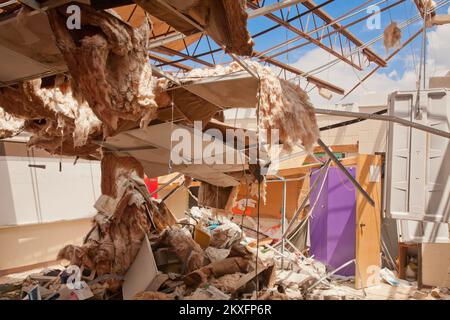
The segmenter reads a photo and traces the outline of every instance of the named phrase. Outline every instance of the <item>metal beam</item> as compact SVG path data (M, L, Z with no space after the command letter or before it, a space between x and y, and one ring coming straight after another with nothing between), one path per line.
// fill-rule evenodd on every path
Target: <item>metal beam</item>
M368 120L363 118L358 118L356 119L350 120L333 124L331 125L324 126L319 128L319 131L325 131L334 129L350 125L358 123L364 121ZM379 115L387 113L389 111L386 109L384 109L374 113L372 114L379 114Z
M172 62L171 60L161 56L157 55L153 53L148 53L148 55L151 59L164 63L168 63L171 65L183 70L187 71L191 71L193 68L184 64L175 62Z
M256 9L248 11L248 19L254 18L265 15L274 11L280 10L287 7L306 1L307 0L283 0L285 1L278 2L274 4L266 6Z
M361 186L356 180L348 171L336 157L334 154L328 147L321 139L318 139L317 143L321 146L331 159L340 169L347 177L350 181L356 188L366 199L373 207L375 206L375 202L374 201L370 196Z
M361 66L356 64L350 60L340 53L337 52L323 44L320 40L316 39L308 34L308 33L298 29L291 24L271 13L264 14L264 16L277 23L283 26L289 30L308 40L310 42L314 44L333 55L360 71L363 70ZM247 1L248 6L254 9L259 8L255 4L250 1ZM320 10L311 14L317 14ZM331 21L326 22L331 24L332 18Z
M445 131L439 130L434 128L410 121L393 116L365 113L345 111L332 110L316 108L315 109L316 114L321 114L339 116L345 117L365 119L387 121L397 123L417 129L423 131L440 136L445 138L450 139L450 133Z
M411 42L420 34L422 33L423 29L422 27L418 32L411 37L391 54L387 57L385 61L387 62L390 60L399 52ZM348 91L342 99L343 99L349 95L355 90L370 77L378 71L381 67L377 66L362 79L349 91Z
M340 33L359 47L364 45L362 41L360 40L349 31L346 29L342 29L340 23L336 23L331 26L335 29L340 31L338 32ZM370 49L365 47L364 52L368 57L369 55L369 60L374 62L382 66L383 59ZM329 24L335 20L323 10L319 9L314 12L322 19ZM317 4L310 0L302 2L302 5L309 9L317 7Z
M308 82L310 82L316 85L316 86L325 88L337 94L342 95L345 93L345 90L341 88L330 83L320 79L314 76L307 76L306 78ZM261 55L257 58L262 61L265 61L280 68L290 72L297 75L302 76L306 75L306 73L290 65L288 65L279 61Z

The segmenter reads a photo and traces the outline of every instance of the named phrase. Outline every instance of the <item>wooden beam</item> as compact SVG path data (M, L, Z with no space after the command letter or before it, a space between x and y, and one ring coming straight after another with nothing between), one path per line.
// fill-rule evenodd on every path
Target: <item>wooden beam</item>
M381 185L382 157L378 155L359 155L357 159L357 170L356 179L375 202L375 206L371 206L365 198L358 192L356 196L356 248L355 281L355 288L358 289L378 285L380 282L381 256L380 258L381 248Z
M149 57L157 61L164 63L170 63L170 65L171 65L186 71L191 71L192 69L192 67L186 65L181 63L176 62L172 62L170 59L157 55L153 53L148 53Z
M313 163L315 164L311 164L300 166L296 168L283 169L279 171L277 175L283 177L288 177L301 175L305 175L310 173L312 169L320 168L322 164L320 163ZM357 157L350 157L339 160L344 166L349 166L356 165ZM330 166L336 166L333 162Z

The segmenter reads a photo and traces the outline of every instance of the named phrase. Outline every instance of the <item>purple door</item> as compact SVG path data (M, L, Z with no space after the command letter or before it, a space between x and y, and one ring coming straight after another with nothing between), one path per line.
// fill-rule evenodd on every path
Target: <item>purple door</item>
M317 200L317 202L312 212L312 215L309 221L310 225L310 253L316 259L327 265L330 271L339 267L350 260L355 259L355 230L356 198L355 188L344 174L337 167L330 167L320 195L319 194L325 175L322 175L315 189L311 192L310 199L310 204L311 208ZM355 270L354 264L349 265L336 273L345 276L354 276ZM319 175L319 170L314 170L310 180L312 185ZM349 171L354 178L356 169L350 166Z

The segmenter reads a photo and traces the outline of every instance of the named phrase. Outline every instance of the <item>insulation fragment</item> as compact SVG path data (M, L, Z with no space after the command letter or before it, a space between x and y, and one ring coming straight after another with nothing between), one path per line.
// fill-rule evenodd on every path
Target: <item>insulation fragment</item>
M80 4L81 10L81 30L68 30L66 26L65 6L60 8L48 10L48 17L58 45L65 59L72 78L72 84L75 98L81 102L86 101L96 115L105 124L105 136L111 135L129 122L137 123L143 126L156 117L157 104L155 100L154 90L157 81L152 76L151 66L148 62L145 49L150 35L150 22L146 20L140 28L134 28L125 23L115 16L105 11L97 11L90 7Z
M6 112L0 106L0 139L3 139L13 137L19 134L23 131L24 125L24 120L13 116L10 114Z
M184 231L180 229L171 229L163 232L158 242L158 246L162 246L169 247L173 250L177 257L181 260L184 265L185 271L189 273L200 268L204 266L207 261L205 258L205 254L199 245L195 242L191 236Z
M401 39L402 35L400 28L398 27L396 22L392 22L384 31L384 46L387 52L391 49L399 46L400 44Z
M270 68L261 66L259 63L245 59L247 66L257 73L260 79L260 91L258 94L260 111L261 129L267 130L268 137L272 129L279 129L279 139L283 142L283 149L288 152L296 145L302 144L307 150L311 150L314 144L319 137L319 133L314 108L308 97L307 93L298 86L288 81L279 78L274 75ZM195 69L188 73L187 78L198 78L215 76L227 74L244 70L238 63L234 62L227 66L219 66L209 69Z

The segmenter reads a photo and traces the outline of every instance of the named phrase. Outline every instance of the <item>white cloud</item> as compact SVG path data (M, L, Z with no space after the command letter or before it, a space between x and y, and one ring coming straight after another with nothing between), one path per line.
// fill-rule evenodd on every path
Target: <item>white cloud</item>
M310 96L315 105L320 106L338 103L357 103L364 99L364 96L370 95L370 99L376 99L373 103L385 103L389 93L398 90L411 90L416 88L417 77L412 62L412 56L404 53L412 51L405 48L403 52L394 59L400 60L400 66L388 74L383 73L381 69L367 80L357 89L345 99L341 101L341 96L335 94L331 101L326 100L318 95L317 89L310 92ZM444 25L428 31L427 74L427 78L431 76L441 76L446 74L450 69L450 29L450 25ZM364 72L360 72L343 62L342 62L315 76L321 79L330 82L348 91L374 67L369 67ZM302 70L307 72L335 59L335 57L322 49L317 48L308 52L296 62L292 65ZM416 56L416 63L419 63L420 56Z

